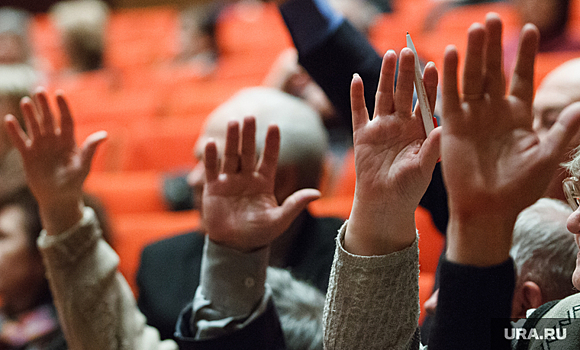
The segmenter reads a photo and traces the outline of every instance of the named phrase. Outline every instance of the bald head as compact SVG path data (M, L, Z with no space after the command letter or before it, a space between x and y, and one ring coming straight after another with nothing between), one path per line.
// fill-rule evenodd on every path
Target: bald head
M262 151L268 126L272 124L278 125L280 132L281 139L275 189L275 195L280 202L295 191L304 188L317 188L322 174L323 165L328 147L327 133L321 121L319 114L301 100L295 97L275 89L263 87L254 87L243 89L212 112L207 120L202 134L195 145L195 156L202 161L205 146L208 140L213 139L218 147L218 155L223 153L228 122L235 119L241 123L246 116L254 116L256 120L256 145L258 154ZM195 190L196 196L196 203L201 203L201 189L205 180L205 170L201 161L188 176L188 182Z
M206 122L203 133L196 145L196 154L200 156L206 143L209 138L215 138L220 153L224 148L227 122L233 119L242 122L244 117L255 116L257 125L256 140L259 153L263 146L268 125L275 124L280 128L281 139L279 162L279 166L294 165L311 162L322 162L328 147L327 134L319 115L310 107L299 99L275 89L261 87L245 88L239 92L212 112Z
M580 58L576 58L568 61L554 69L545 77L536 93L533 106L534 112L534 120L533 124L534 130L540 134L546 133L556 121L561 111L569 105L580 100ZM566 170L560 167L549 185L546 196L563 200L565 200L562 190L562 181L566 176ZM580 144L580 135L576 135L570 142L568 148L571 151ZM561 161L566 163L569 159L571 152L566 152L564 157Z

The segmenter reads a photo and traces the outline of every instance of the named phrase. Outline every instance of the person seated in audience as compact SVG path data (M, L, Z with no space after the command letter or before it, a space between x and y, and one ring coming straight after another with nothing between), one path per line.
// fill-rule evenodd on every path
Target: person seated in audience
M577 292L572 283L571 277L575 268L578 249L573 237L566 227L566 221L572 212L568 204L559 200L548 198L541 198L531 206L525 209L519 214L514 227L512 246L510 250L510 255L515 264L516 278L511 317L516 318L525 318L528 310L535 309L550 301L562 299ZM435 292L424 305L426 312L432 315L436 313L438 292Z
M58 2L50 8L50 15L57 28L60 33L64 51L68 60L68 70L73 73L79 73L97 70L103 67L105 39L105 31L109 13L109 9L106 3L100 0L84 0L76 1L71 0Z
M321 194L315 189L302 189L292 194L279 207L275 192L276 169L280 147L280 129L274 125L268 126L264 143L255 141L256 119L244 118L241 134L238 121L229 121L225 141L211 138L205 147L205 174L209 182L205 185L203 217L210 239L206 238L201 286L189 310L196 307L196 317L189 319L185 311L181 324L202 336L190 339L177 333L181 348L222 349L225 339L218 336L218 343L211 345L212 339L203 339L203 335L220 334L220 323L211 322L222 312L250 308L267 306L272 319L249 328L265 336L256 338L254 332L241 343L239 333L228 340L238 348L282 349L271 346L290 340L288 349L301 349L305 341L319 349L320 340L322 295L313 288L291 280L290 274L270 272L270 287L264 284L270 252L270 242L285 232L302 213L307 204ZM106 132L98 132L89 136L80 149L74 141L73 121L63 95L56 95L60 113L60 123L54 119L45 93L41 91L34 95L35 107L30 99L23 100L22 106L29 130L27 136L12 115L5 120L11 138L22 155L29 185L38 201L44 230L38 242L65 335L71 348L94 349L110 348L175 349L177 345L171 340L160 341L156 329L145 325L145 319L136 307L134 298L126 282L117 270L118 258L101 237L101 231L93 210L85 206L82 194L82 185L88 174L91 160L98 146L106 137ZM273 300L280 304L279 312L286 329L282 332L269 297L263 298L263 293L274 296ZM218 178L218 149L224 147L223 172ZM245 321L234 318L225 330L229 332ZM242 275L222 268L234 266L251 273ZM257 142L263 150L259 163L255 158ZM294 156L282 151L280 158ZM211 309L225 302L225 308ZM235 259L242 264L228 265ZM257 319L251 318L247 322L255 324Z
M580 101L580 59L572 59L560 65L550 72L543 80L537 90L533 103L534 121L533 126L536 131L541 134L546 134L549 129L554 125L560 112L566 107L575 102ZM568 176L565 167L560 167L556 172L554 177L550 183L546 192L545 196L566 201L562 188L562 181ZM573 138L568 146L568 150L561 159L562 164L570 161L574 150L580 143L580 135Z
M36 245L36 240L40 234L42 227L37 204L34 197L26 187L8 196L3 197L0 201L0 280L0 297L2 301L2 307L0 311L0 348L5 349L68 349L54 307L41 256Z
M318 114L299 99L274 89L264 87L244 88L210 114L195 148L195 155L200 161L187 178L195 196L196 207L204 210L202 195L205 178L203 155L203 147L208 140L213 138L222 152L229 120L241 120L246 116L255 116L259 141L264 139L268 124L274 123L279 126L282 139L275 189L278 202L282 203L291 193L303 188L317 188L322 175L323 165L327 152L327 135ZM190 302L199 283L205 227L201 229L154 243L143 250L137 280L139 291L138 303L149 324L159 329L163 338L172 337L178 315L185 305ZM333 238L343 221L335 218L314 218L305 209L284 234L272 243L269 265L290 269L296 278L310 282L321 291L326 291L335 243ZM158 293L163 289L167 293Z
M8 7L0 7L0 64L15 64L30 63L30 50L28 40L28 27L30 19L30 15L24 10Z
M0 199L0 277L0 297L2 301L2 306L0 310L0 348L5 349L44 349L49 350L68 349L56 312L41 255L37 247L36 242L41 232L42 227L38 204L28 188L25 186ZM87 202L100 214L99 219L108 228L108 223L101 210L91 198ZM110 231L103 231L104 240L110 240Z
M9 65L0 65L0 107L0 114L3 116L9 114L15 115L21 126L24 127L24 120L20 112L19 103L24 96L28 96L31 90L37 82L38 76L32 67L25 64L11 64ZM9 138L3 124L0 127L0 199L10 195L26 186L24 171L21 159L17 149L15 149Z
M204 76L213 72L217 66L219 51L216 35L216 30L218 18L222 8L220 2L215 3L201 4L194 5L186 8L180 12L179 53L175 58L175 62L181 64L186 64L195 70L200 76Z
M532 24L523 27L517 63L507 98L501 56L501 19L490 13L484 26L475 23L469 30L463 81L463 95L457 92L457 52L453 47L447 48L443 75L443 125L440 131L443 172L449 195L450 220L447 233L448 241L446 255L441 267L441 283L438 308L429 344L429 349L510 349L510 341L492 332L491 318L500 318L499 327L508 328L515 282L513 263L509 257L513 227L518 213L542 196L567 145L580 127L580 104L574 104L563 111L547 134L542 135L532 130L533 62L539 39L537 30ZM370 182L380 189L368 192L369 199L356 201L345 231L339 235L337 252L325 308L325 345L326 349L378 348L419 348L417 328L418 309L416 236L411 223L401 229L405 217L411 217L412 210L385 218L365 220L359 225L356 204L360 203L362 213L367 213L376 207L403 208L402 203L417 203L422 189L415 184L427 174L419 165L433 167L435 162L415 162L402 167L405 152L412 146L419 147L421 139L398 145L402 151L385 158L382 146L400 138L383 130L382 135L392 135L373 148L355 138L355 159L358 169L372 169L362 165L370 159L385 167L365 174L357 174L357 186ZM544 317L562 317L579 298L577 293L557 303ZM353 122L356 130L357 107L364 116L360 79L354 78L353 83ZM430 145L431 135L415 154L421 155ZM392 116L389 126L394 130L399 120ZM372 124L359 116L363 127L370 129ZM572 282L577 288L579 279L575 270ZM396 191L407 194L400 204ZM576 233L570 226L576 212L568 218L568 229ZM374 181L379 176L388 176L387 182ZM399 80L405 62L403 56L400 62ZM389 190L394 193L388 196L378 190ZM353 303L361 307L349 308ZM415 198L409 195L419 192ZM570 333L579 329L572 327Z

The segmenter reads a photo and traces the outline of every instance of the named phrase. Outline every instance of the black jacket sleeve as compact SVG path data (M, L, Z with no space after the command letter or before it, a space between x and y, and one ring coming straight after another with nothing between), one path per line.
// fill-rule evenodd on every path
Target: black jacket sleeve
M515 283L515 273L513 263L511 259L499 265L483 268L456 264L443 259L440 266L441 282L435 319L429 340L428 350L473 349L484 349L505 350L510 349L510 341L503 336L503 328L510 328L511 306Z
M286 350L284 339L278 315L275 309L274 304L270 301L265 312L243 328L235 331L227 335L212 339L198 340L194 339L189 326L193 317L192 310L192 304L188 305L182 312L178 320L175 338L181 350L224 350L228 349L243 350Z

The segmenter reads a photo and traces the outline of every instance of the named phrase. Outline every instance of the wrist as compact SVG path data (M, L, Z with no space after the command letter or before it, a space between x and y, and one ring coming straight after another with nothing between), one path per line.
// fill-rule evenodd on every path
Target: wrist
M48 235L57 235L66 231L78 223L82 219L83 215L84 201L80 198L64 198L48 203L39 203L39 210L43 226Z
M414 211L410 210L407 211L390 208L386 206L371 206L367 204L363 204L355 198L353 202L353 206L345 234L344 243L344 248L350 253L363 256L369 256L384 255L405 249L413 243L416 237L416 231L414 217Z
M500 264L506 261L509 257L509 253L512 243L513 228L515 223L515 218L498 214L492 215L481 215L466 217L460 217L450 214L450 218L447 231L447 244L446 257L449 261L460 264L485 267Z

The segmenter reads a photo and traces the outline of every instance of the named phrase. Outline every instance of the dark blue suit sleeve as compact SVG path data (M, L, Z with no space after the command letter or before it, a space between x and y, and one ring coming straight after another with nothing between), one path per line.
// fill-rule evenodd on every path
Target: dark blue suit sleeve
M175 338L178 343L181 350L220 350L225 349L248 350L286 350L284 339L278 315L272 301L270 301L265 312L243 328L232 332L226 336L211 339L199 340L195 340L190 330L190 326L193 315L192 310L192 304L189 304L182 312L177 322Z

